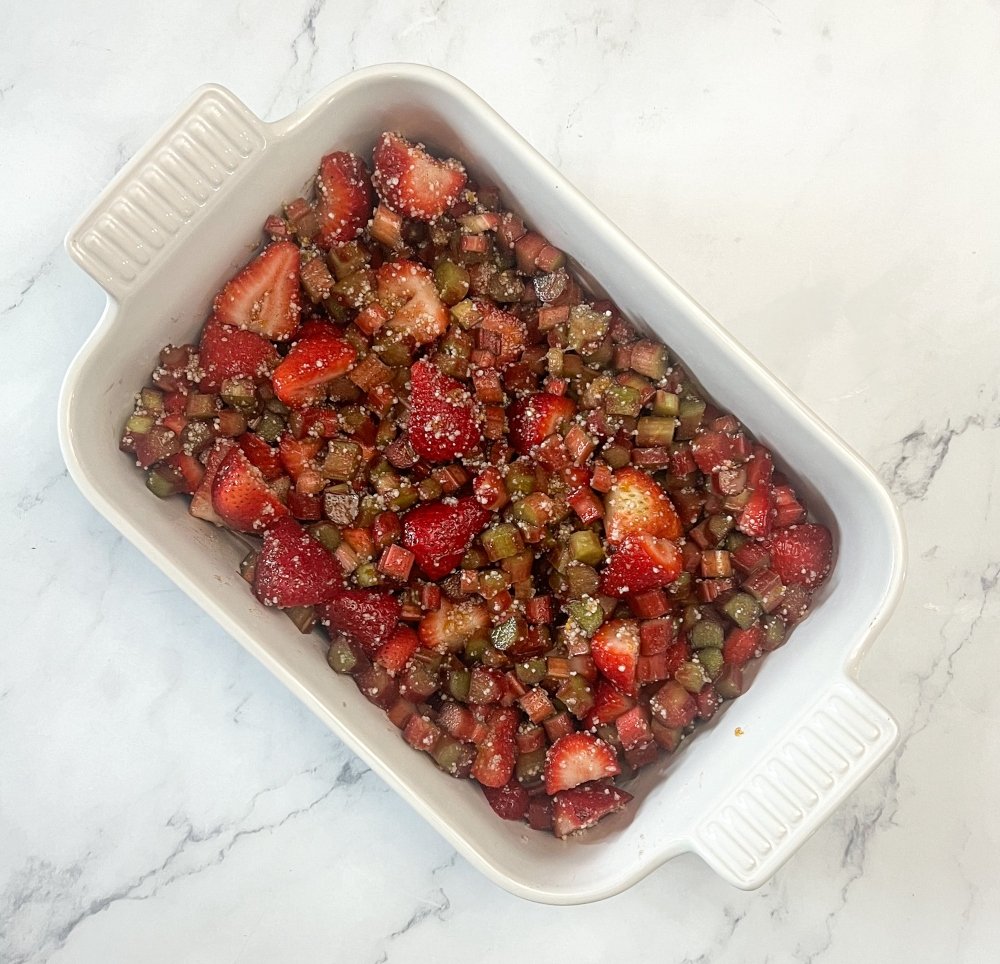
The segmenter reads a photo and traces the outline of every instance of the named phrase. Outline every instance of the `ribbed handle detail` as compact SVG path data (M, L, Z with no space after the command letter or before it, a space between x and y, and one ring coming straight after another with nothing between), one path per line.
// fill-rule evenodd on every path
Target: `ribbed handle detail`
M196 222L208 206L263 149L266 141L262 122L223 88L207 87L199 91L179 117L122 170L71 234L67 248L76 261L110 293L119 299L135 288L142 278L186 228Z
M700 823L694 834L695 850L723 877L738 887L749 889L760 886L825 819L831 810L884 759L897 740L898 730L888 712L850 681L838 681L812 708L786 739Z

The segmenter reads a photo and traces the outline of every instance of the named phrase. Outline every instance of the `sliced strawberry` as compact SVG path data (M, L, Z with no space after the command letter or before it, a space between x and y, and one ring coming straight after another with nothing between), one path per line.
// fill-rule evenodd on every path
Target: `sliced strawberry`
M437 580L448 574L458 565L476 537L491 518L491 514L480 506L473 497L465 497L451 504L441 501L423 504L411 509L403 518L403 546L413 553L420 568L429 578Z
M637 468L625 467L616 472L613 484L605 499L605 530L608 541L615 545L620 544L630 535L645 533L677 540L683 533L683 526L675 508L667 495L651 476Z
M298 245L289 241L278 241L270 244L225 285L216 297L213 307L219 322L255 332L272 340L286 340L292 336L298 326L301 309L299 288L300 264Z
M321 622L331 629L345 634L362 647L369 656L374 656L378 650L391 636L397 627L401 612L400 604L391 593L372 589L339 589L334 596L319 607Z
M457 651L477 633L487 629L490 624L489 611L485 603L469 600L458 603L452 603L443 598L439 608L427 614L422 620L419 627L419 636L422 646L440 652Z
M298 340L274 372L272 378L274 390L279 399L290 407L299 408L310 405L322 399L331 383L349 370L356 360L357 352L353 345L337 336L326 334L315 334L311 337Z
M442 160L430 156L422 145L412 143L395 133L387 132L381 136L374 150L374 165L373 184L383 201L404 217L432 221L444 214L458 198L467 181L466 173L461 163L454 159Z
M212 505L212 488L218 468L230 451L234 448L236 443L230 439L218 439L208 453L205 460L205 471L201 482L192 497L189 510L192 515L220 526L224 524L215 511Z
M516 777L512 777L504 786L497 788L484 785L482 789L490 806L502 819L515 821L522 820L527 815L530 797Z
M484 787L499 788L504 786L511 780L516 760L516 734L520 715L513 708L498 709L490 721L488 734L477 750L476 758L472 770L472 776Z
M773 521L773 504L772 491L769 485L764 484L752 490L750 497L742 509L737 519L736 527L741 532L755 538L762 538L768 536L771 530Z
M563 838L575 832L592 827L601 819L611 813L621 810L633 799L632 795L607 781L584 784L558 793L553 798L553 832L558 837Z
M573 417L577 410L574 402L566 396L560 396L544 392L529 394L511 404L507 409L507 415L511 445L522 455L526 455L559 429L560 425Z
M259 436L251 432L247 432L237 438L237 443L252 464L259 469L265 481L271 482L281 476L284 472L278 451L270 446Z
M747 449L745 437L741 435L731 435L721 432L709 431L698 436L691 442L691 452L700 471L707 475L741 464L746 461Z
M418 346L428 343L442 335L448 326L449 313L440 298L431 272L423 265L407 260L402 260L383 264L377 271L378 300L390 316L385 324L410 336Z
M200 461L192 455L181 452L173 455L164 460L165 464L170 466L179 476L183 482L183 486L180 491L189 495L195 493L203 482L206 470Z
M638 620L612 620L603 624L597 631L591 641L591 656L601 673L625 694L636 695L636 672L640 648L640 632Z
M559 738L547 751L545 767L545 786L547 794L552 795L590 781L616 776L620 770L614 749L608 744L589 733L573 732Z
M324 443L323 439L308 437L297 439L286 433L279 439L279 456L280 462L284 469L293 480L297 480L305 469L313 467L313 462Z
M373 195L367 168L363 160L356 154L338 151L326 155L322 158L316 180L317 201L315 208L320 227L320 231L317 242L321 248L327 249L355 239L361 234L371 215L373 204Z
M296 606L311 606L328 600L342 590L343 571L337 559L293 519L285 517L278 520L264 535L263 543L255 568L253 592L264 605L285 608Z
M412 628L400 624L389 638L379 647L374 660L391 673L396 674L403 670L420 644L417 634Z
M778 574L785 585L795 585L811 588L821 583L830 570L832 555L832 542L829 530L821 525L809 523L792 526L778 530L767 545L771 554L771 568Z
M407 432L413 450L429 462L451 462L474 451L482 440L476 403L464 385L455 379L445 375L432 363L421 359L411 367L410 407Z
M635 704L635 700L625 694L606 678L600 678L594 688L594 705L585 718L585 725L589 728L602 724L612 723L617 717L631 709Z
M760 626L754 625L746 629L734 628L727 634L723 647L723 657L725 662L741 666L761 653L761 644L763 632Z
M288 515L288 510L266 483L258 469L252 464L238 447L233 447L225 457L219 466L212 483L212 507L222 523L234 530L244 532L262 532L275 523L278 519Z
M280 358L272 343L259 334L222 323L217 316L212 316L204 327L199 348L199 365L202 375L199 385L200 392L217 393L225 379L244 375L260 382L277 364Z
M621 598L631 593L641 593L667 586L675 580L682 570L682 555L674 543L668 539L642 534L627 537L615 553L602 573L601 588L604 594Z

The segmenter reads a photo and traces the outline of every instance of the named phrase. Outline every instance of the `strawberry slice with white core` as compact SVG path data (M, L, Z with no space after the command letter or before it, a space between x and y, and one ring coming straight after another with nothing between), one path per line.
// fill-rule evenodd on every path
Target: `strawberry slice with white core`
M253 592L264 605L285 608L296 606L309 606L330 600L342 587L344 572L334 556L291 518L286 517L279 520L265 533L262 548L256 561Z
M771 554L771 567L778 575L784 584L812 588L821 583L831 569L832 542L829 530L818 524L798 524L779 530L766 545Z
M440 652L458 651L475 635L486 630L490 624L490 615L485 603L468 600L453 604L443 597L439 608L427 614L422 620L418 630L421 644L425 647Z
M547 794L552 795L590 781L613 777L621 772L614 749L599 738L584 732L572 732L558 739L547 751L545 767L545 786Z
M321 248L328 249L353 240L362 233L371 215L373 196L368 170L363 160L356 154L338 151L327 154L322 158L316 180L317 201L315 207L320 229L317 243Z
M357 351L350 343L332 334L317 333L295 343L287 355L273 373L272 382L276 396L285 404L295 408L305 407L323 399L329 384L350 370L357 357Z
M479 425L478 407L464 385L455 379L445 375L433 364L427 361L419 361L411 367L410 407L407 434L414 451L429 462L450 462L473 452L483 439Z
M374 149L374 172L372 180L378 194L387 205L404 217L433 222L446 212L457 200L467 181L465 170L458 160L451 159L443 160L430 156L421 144L414 144L394 132L385 132Z
M636 695L636 674L640 650L641 638L639 624L636 620L612 620L600 626L591 641L591 655L599 671L623 693L629 695Z
M215 315L221 323L249 330L275 341L288 340L298 327L301 309L299 248L294 242L280 241L270 244L223 287L214 300Z
M608 541L619 546L629 535L646 534L676 539L683 535L683 526L674 506L665 492L651 476L637 468L625 467L616 472L612 486L605 498L605 531Z
M511 445L522 455L528 454L576 414L576 405L570 398L545 392L529 394L508 406L507 415Z
M212 484L212 507L223 524L236 531L260 533L288 514L288 510L264 480L259 470L252 464L238 447L234 446L220 463Z
M601 589L604 594L621 598L631 593L640 593L664 587L675 581L682 569L682 555L672 540L644 534L628 536L615 553L602 573Z
M377 271L378 301L390 316L385 325L410 336L418 346L429 343L442 335L447 328L449 321L449 312L439 297L432 273L423 265L407 260L384 263Z
M584 784L561 792L553 796L553 832L558 837L563 838L573 833L590 828L606 815L623 809L633 798L631 794L614 786L610 781Z

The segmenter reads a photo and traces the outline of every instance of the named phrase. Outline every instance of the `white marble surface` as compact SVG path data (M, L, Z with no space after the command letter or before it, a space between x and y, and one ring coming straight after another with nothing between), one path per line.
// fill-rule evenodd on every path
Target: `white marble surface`
M993 961L1000 938L1000 833L996 825L1000 764L1000 590L1000 198L1000 6L993 0L614 2L386 2L382 0L137 4L128 2L31 4L14 0L0 42L0 172L4 213L0 244L0 430L7 444L1 483L0 616L0 961L11 962L427 961L452 956L492 963L540 953L569 960L837 962L841 961ZM733 891L693 857L675 860L624 895L590 907L554 909L513 899L479 876L271 678L92 510L67 478L56 444L53 407L64 368L99 316L104 296L63 255L63 233L114 172L202 81L221 81L263 115L276 118L352 67L391 60L423 61L451 71L481 93L877 468L900 503L909 532L909 580L899 610L862 667L861 681L898 716L905 736L897 752L759 893Z

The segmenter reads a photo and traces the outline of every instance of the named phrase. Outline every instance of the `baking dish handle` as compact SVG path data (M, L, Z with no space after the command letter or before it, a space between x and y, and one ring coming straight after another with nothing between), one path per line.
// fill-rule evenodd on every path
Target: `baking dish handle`
M822 823L859 783L887 756L898 740L898 727L888 712L851 679L839 678L789 730L786 736L695 828L692 848L722 877L741 889L760 887Z
M208 208L251 168L267 143L265 124L225 88L210 84L197 90L185 107L118 174L69 234L66 243L68 254L117 301L137 288L156 263L198 222Z

